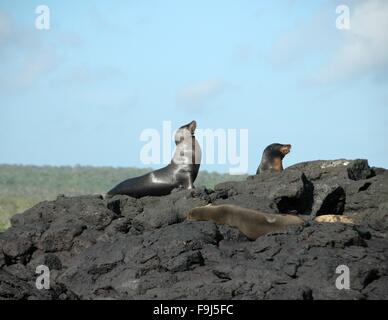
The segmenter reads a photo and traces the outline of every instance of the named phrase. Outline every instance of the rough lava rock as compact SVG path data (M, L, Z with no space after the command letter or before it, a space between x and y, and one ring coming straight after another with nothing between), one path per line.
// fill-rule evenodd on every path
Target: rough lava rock
M214 191L204 188L192 190L175 190L169 195L161 197L146 197L139 199L123 196L104 199L100 196L65 197L60 195L55 201L43 202L12 218L12 227L0 234L0 299L306 299L388 299L388 171L381 168L370 168L366 160L334 160L299 163L279 173L252 176L241 182L228 182L217 185ZM210 222L185 222L185 215L191 208L208 204L230 203L268 212L299 214L311 222L261 237L251 242L236 229ZM348 215L357 221L356 225L337 223L319 223L311 221L315 216L324 214ZM39 264L50 268L50 289L37 290L36 285L36 268ZM339 265L347 265L350 271L350 290L338 290L335 284L339 274L335 272Z

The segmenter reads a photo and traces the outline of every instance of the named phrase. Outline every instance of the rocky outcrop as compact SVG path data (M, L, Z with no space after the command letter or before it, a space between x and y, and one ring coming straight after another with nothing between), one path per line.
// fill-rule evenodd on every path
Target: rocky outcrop
M0 234L0 299L387 299L388 293L388 170L370 168L366 160L337 160L308 162L295 165L277 174L268 173L250 177L246 181L221 183L212 190L201 188L194 190L175 190L168 196L136 199L125 196L117 196L105 200L100 196L67 197L61 196L55 201L42 203L12 218L12 227ZM290 213L302 215L310 222L301 227L292 227L287 230L266 235L251 242L235 229L208 222L185 222L185 214L189 209L208 204L230 203L274 213ZM338 276L335 269L340 265L348 265L350 273L350 290L338 290L335 284ZM36 269L41 264L50 269L50 289L37 290L35 283L37 278ZM332 222L314 222L313 218L324 214L347 215L355 224Z

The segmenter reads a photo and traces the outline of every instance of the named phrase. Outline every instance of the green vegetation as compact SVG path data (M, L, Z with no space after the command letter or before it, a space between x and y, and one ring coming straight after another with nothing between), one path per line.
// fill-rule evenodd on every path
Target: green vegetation
M102 194L119 182L130 177L138 176L150 171L152 169L122 168L79 166L72 167L68 166L58 167L42 166L0 165L0 230L6 229L9 225L9 218L13 215L21 212L44 200L53 200L60 194L71 196L85 194ZM196 181L196 186L205 186L212 189L216 184L226 181L235 180L243 180L247 176L231 176L227 174L221 174L214 172L201 171Z

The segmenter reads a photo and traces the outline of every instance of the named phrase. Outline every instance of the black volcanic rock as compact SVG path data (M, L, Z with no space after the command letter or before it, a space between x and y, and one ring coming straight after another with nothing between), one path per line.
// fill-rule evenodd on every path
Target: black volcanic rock
M264 173L259 175L248 177L247 181L235 182L227 182L219 184L215 186L215 194L212 201L216 204L227 203L239 205L254 209L277 213L288 213L292 212L300 214L309 214L311 210L313 198L313 186L306 178L303 172L299 170L294 170L290 169L279 173Z
M339 181L345 181L349 179L354 181L363 180L367 179L375 175L374 171L369 166L367 160L350 160L340 159L338 160L320 160L308 162L299 163L289 167L286 169L296 169L302 171L310 181L332 179Z
M332 161L314 161L295 165L279 173L253 176L242 182L228 182L217 185L214 190L199 188L195 190L175 190L165 197L146 197L139 199L123 196L104 199L100 196L60 197L54 201L41 203L23 213L12 217L12 227L0 234L0 299L305 299L388 299L388 171L369 167L366 160L336 160ZM360 221L358 225L310 222L305 225L274 233L250 241L236 229L210 222L185 222L185 215L190 208L208 204L231 203L268 212L304 214L306 220L322 214L346 214ZM46 265L50 270L50 290L36 290L36 269L38 265ZM335 287L338 265L347 265L350 271L350 290L340 290Z

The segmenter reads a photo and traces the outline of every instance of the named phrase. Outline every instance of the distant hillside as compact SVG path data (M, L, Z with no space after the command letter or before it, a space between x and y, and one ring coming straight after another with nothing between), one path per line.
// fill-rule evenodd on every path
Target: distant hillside
M9 218L13 215L29 208L39 202L45 200L54 200L58 194L73 195L104 193L117 183L127 178L141 175L150 171L152 169L124 168L77 166L73 167L67 166L56 167L46 166L0 165L0 230L5 229L9 224ZM219 183L232 180L243 180L247 176L231 176L227 174L221 174L214 172L201 171L195 183L196 186L205 186L210 188Z

